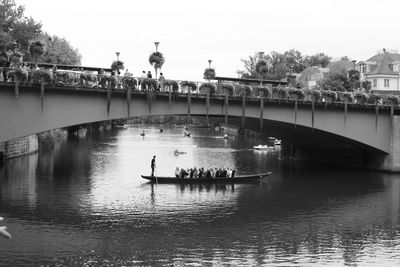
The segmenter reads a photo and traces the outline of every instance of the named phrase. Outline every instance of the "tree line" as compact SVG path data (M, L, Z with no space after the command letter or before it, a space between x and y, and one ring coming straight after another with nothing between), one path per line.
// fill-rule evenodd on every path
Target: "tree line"
M7 62L6 62L11 53L17 51L23 55L23 61L34 61L57 64L80 65L81 63L81 56L77 48L72 47L70 43L64 38L59 37L55 35L51 35L45 32L42 32L42 24L31 17L28 17L24 14L25 10L24 6L17 5L14 0L0 0L0 48L1 66L6 67ZM44 46L44 50L38 58L34 58L29 51L30 44L35 41L43 43Z
M281 53L273 51L269 54L262 52L257 52L245 59L241 59L244 66L244 70L239 70L238 73L242 78L251 78L269 80L277 80L288 79L291 85L299 87L303 85L299 84L295 84L298 82L290 74L299 74L307 68L315 66L325 68L331 63L332 57L324 53L318 53L310 56L303 55L300 51L293 49ZM317 83L316 88L318 89L336 91L353 91L359 88L369 89L370 85L365 83L363 84L360 83L360 75L358 71L353 68L349 70L339 64L338 64L329 69L329 72ZM350 59L346 55L339 60L341 61L350 63Z

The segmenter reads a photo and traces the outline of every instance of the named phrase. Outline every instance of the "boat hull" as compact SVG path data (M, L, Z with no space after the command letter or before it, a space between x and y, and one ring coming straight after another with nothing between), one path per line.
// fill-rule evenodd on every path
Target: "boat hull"
M190 183L194 184L201 183L247 183L256 182L263 178L269 176L272 172L263 173L250 175L239 176L232 178L210 178L212 179L206 178L181 178L171 177L153 176L149 176L141 175L141 177L154 183L162 183L181 184L185 184Z

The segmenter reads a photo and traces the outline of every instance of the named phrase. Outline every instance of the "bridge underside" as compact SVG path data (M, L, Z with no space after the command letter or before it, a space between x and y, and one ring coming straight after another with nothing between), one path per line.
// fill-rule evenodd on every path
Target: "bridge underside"
M273 136L283 140L285 144L293 145L304 150L309 149L331 151L337 150L358 151L362 153L384 155L391 153L392 123L390 115L386 111L376 112L370 110L355 109L331 106L317 106L312 110L309 104L304 104L294 108L293 102L266 101L263 105L259 99L247 99L244 110L241 97L230 97L226 107L224 96L212 97L207 111L205 95L192 96L189 107L186 95L176 95L169 101L168 93L147 96L145 92L134 92L129 102L125 91L113 92L111 97L107 98L107 91L91 89L59 88L46 88L42 98L39 87L21 86L18 99L14 94L14 86L2 86L0 90L0 142L52 129L93 122L132 117L159 115L186 115L190 112L191 116L204 116L216 117L223 119L228 114L228 122L240 126L243 113L245 117L245 128L260 131L260 125L263 124L263 133L267 136Z

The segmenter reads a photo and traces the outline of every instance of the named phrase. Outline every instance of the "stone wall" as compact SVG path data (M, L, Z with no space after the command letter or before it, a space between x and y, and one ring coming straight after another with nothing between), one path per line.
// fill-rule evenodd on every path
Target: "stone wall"
M0 144L0 155L5 158L11 158L36 152L38 151L38 139L37 135L31 135L29 136L23 137L4 142Z

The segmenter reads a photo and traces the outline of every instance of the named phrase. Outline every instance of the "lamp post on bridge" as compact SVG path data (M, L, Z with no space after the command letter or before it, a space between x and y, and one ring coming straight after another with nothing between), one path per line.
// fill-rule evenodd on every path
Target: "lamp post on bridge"
M211 67L212 60L210 59L208 60L209 66L210 69Z
M119 58L120 52L116 52L117 60L118 62L119 60Z
M156 48L156 52L158 52L158 45L161 43L157 41L155 42L154 43Z

